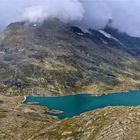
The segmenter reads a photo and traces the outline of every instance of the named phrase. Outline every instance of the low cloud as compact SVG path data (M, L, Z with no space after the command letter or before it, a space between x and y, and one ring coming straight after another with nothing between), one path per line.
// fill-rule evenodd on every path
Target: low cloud
M11 22L13 22L23 20L27 20L31 22L41 22L49 18L58 18L63 21L65 22L69 22L76 25L82 26L88 28L94 28L96 29L105 27L110 19L112 20L112 26L118 29L123 32L125 32L131 35L140 37L140 16L139 18L140 1L138 0L84 0L9 0L1 0L0 5L0 19L1 17L0 29L2 29Z
M63 21L66 22L75 21L75 20L77 21L82 19L84 14L84 10L81 2L77 0L37 0L35 4L34 2L34 5L27 7L23 12L22 18L30 21L31 22L41 21L45 19L52 18L58 18Z

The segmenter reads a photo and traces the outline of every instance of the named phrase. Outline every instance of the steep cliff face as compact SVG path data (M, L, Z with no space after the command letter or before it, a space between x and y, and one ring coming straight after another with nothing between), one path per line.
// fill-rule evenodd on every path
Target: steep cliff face
M101 94L101 93L139 88L140 82L139 44L137 43L136 49L134 54L134 48L130 44L135 38L129 36L118 32L107 29L96 31L91 29L86 31L76 27L72 27L63 23L56 19L52 20L48 20L41 24L37 23L33 23L19 22L10 24L0 36L0 93L6 95L24 95L22 94L31 95L31 94L38 95L60 95L69 94L73 92L88 92L96 94ZM139 43L140 39L136 38L137 42ZM135 47L136 45L132 43Z

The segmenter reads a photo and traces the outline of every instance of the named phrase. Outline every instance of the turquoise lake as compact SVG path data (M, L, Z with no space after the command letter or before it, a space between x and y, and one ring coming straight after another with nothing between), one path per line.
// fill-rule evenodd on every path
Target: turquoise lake
M92 110L100 108L103 108L107 106L135 106L140 105L140 91L130 91L126 93L116 93L105 95L99 96L95 96L88 94L80 94L72 95L57 97L42 97L28 96L25 101L24 104L33 103L37 102L39 106L45 106L49 108L50 109L63 111L63 113L58 114L54 114L54 116L58 116L60 119L69 118L80 115L82 113Z

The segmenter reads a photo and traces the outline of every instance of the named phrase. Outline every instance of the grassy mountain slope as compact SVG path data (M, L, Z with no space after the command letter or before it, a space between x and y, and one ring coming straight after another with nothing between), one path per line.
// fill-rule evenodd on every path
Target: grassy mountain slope
M19 22L10 24L6 29L0 36L0 94L9 95L60 95L69 94L73 92L87 92L97 94L108 92L121 91L132 89L140 88L140 64L139 59L127 51L128 47L127 44L123 45L123 41L118 39L117 40L115 35L114 38L107 36L100 31L90 30L89 34L76 27L72 27L63 23L56 19L52 20L48 20L41 24L37 23L33 23ZM131 36L130 39L134 39Z

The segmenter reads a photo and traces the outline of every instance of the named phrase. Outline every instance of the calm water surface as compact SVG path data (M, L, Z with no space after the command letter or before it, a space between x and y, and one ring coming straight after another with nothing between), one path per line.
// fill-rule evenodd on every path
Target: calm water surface
M37 102L38 104L36 105L44 106L48 107L50 109L63 111L63 113L57 114L54 115L57 116L62 119L67 118L71 118L71 117L80 115L82 113L92 110L105 107L108 106L135 106L140 105L140 91L130 91L127 93L115 93L106 95L98 96L93 96L89 94L82 94L72 95L57 97L42 97L28 96L25 102L24 102L25 104Z

